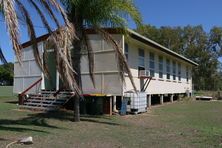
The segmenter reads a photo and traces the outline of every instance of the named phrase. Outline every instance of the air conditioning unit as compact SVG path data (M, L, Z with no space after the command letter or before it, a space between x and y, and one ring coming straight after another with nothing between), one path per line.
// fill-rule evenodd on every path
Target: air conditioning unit
M150 77L150 73L149 70L139 70L139 77Z

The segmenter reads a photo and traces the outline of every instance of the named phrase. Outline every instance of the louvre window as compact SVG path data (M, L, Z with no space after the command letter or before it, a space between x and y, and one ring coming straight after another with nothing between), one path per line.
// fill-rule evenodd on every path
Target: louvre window
M128 62L128 56L129 52L128 45L129 44L125 43L125 48L124 53L127 60Z
M182 64L178 63L178 80L181 81L181 65Z
M144 54L144 50L143 49L139 49L139 66L141 67L145 67L145 61Z
M170 79L170 73L171 69L170 60L168 58L166 61L166 67L167 79Z
M173 80L176 80L176 63L177 62L173 61Z
M163 57L161 56L159 56L159 78L163 78Z
M189 81L189 70L187 66L186 68L186 78L187 84Z
M150 59L149 60L149 64L150 76L154 77L155 75L155 57L154 53L150 53L149 57Z

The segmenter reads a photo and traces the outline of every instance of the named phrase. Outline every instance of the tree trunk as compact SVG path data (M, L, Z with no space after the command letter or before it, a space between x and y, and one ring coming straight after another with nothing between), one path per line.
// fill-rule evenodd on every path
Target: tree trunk
M79 122L80 120L80 99L78 96L74 98L74 120L72 121L76 122Z
M80 89L82 91L81 71L81 51L83 40L83 22L82 18L79 17L78 12L75 12L74 19L73 18L72 22L75 26L76 32L76 34L79 39L73 41L73 50L72 54L73 60L72 58L73 64L73 68L76 72L75 78ZM80 120L80 96L75 96L74 99L74 122L79 122Z
M74 45L73 60L73 67L77 74L76 76L75 74L75 78L77 82L80 89L81 91L82 89L82 87L81 82L82 84L81 77L81 65L80 67L81 61L81 41L75 41ZM80 96L75 96L74 99L74 122L79 122L80 120Z

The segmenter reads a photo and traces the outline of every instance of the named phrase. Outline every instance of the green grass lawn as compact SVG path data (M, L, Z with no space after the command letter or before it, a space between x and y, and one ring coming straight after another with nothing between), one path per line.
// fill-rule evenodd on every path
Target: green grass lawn
M13 96L13 86L0 86L0 97L5 96Z
M1 97L0 102L0 147L5 147L6 144L16 139L27 136L33 136L34 144L30 146L36 148L51 147L55 148L92 147L99 147L103 148L110 147L171 147L218 147L222 146L222 102L218 102L214 101L210 102L190 101L178 102L161 106L154 107L147 113L136 115L120 116L116 115L111 117L107 116L89 116L81 117L81 123L75 123L71 122L73 114L67 111L53 112L45 114L44 113L25 111L17 111L17 105L13 101L16 99L9 97ZM16 147L30 147L17 145Z

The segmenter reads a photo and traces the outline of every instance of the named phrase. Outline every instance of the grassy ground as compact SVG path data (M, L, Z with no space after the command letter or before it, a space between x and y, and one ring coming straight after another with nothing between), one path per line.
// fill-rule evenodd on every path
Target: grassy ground
M12 92L13 86L0 86L0 97L5 96L11 96L14 94L12 93L13 91Z
M24 111L18 111L15 102L15 98L9 97L1 97L0 102L0 147L5 147L6 144L16 139L27 136L33 136L34 144L30 146L36 148L49 147L58 148L63 147L67 148L78 147L147 147L217 147L222 146L222 115L222 102L214 101L210 102L186 101L154 107L148 112L140 115L116 116L89 116L81 117L81 123L75 123L71 122L72 116L72 112L63 111L59 112L53 112L45 114L36 112ZM30 147L18 145L15 147Z

